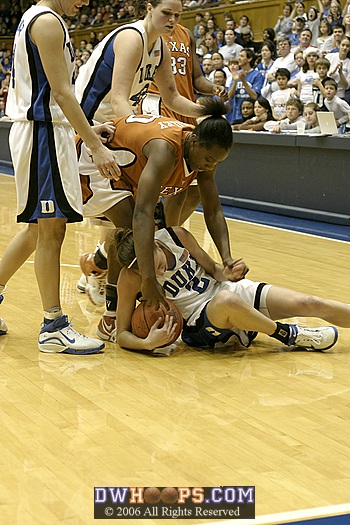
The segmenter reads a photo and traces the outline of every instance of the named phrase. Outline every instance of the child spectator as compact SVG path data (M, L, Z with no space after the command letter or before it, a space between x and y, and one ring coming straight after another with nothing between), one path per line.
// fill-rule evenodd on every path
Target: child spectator
M263 128L274 133L279 133L282 131L292 131L297 130L297 122L304 121L303 114L304 104L297 98L291 98L287 101L286 108L286 113L287 117L276 125L276 122L270 121L267 121Z
M264 124L268 121L273 121L274 119L269 101L263 97L259 97L254 103L254 112L255 116L247 120L238 127L238 130L259 131L264 131Z
M333 46L333 40L332 31L331 27L329 23L325 18L320 21L319 31L319 35L316 41L316 45L323 54L327 53L331 51Z
M253 37L253 33L252 32L251 27L249 24L249 17L246 15L242 15L239 20L239 26L235 29L236 33L240 34L243 27L249 29L252 37Z
M290 73L288 69L284 68L279 68L276 72L276 79L278 86L278 90L271 94L271 104L272 112L274 119L279 121L286 118L286 106L287 102L291 97L291 91L295 89L288 87L288 82L290 78Z
M294 51L294 60L297 67L291 74L291 78L289 82L289 87L293 87L297 88L298 82L297 76L300 71L302 71L302 68L305 62L304 57L303 51L299 48Z
M320 57L320 52L317 47L309 46L303 53L303 55L305 62L302 67L302 71L298 73L296 77L298 81L297 89L297 93L300 99L304 104L313 101L313 81L315 78L318 79L318 75L315 70L316 59Z
M321 82L328 76L328 72L330 67L330 62L325 58L320 58L316 60L315 66L315 70L319 78L314 78L313 83L313 100L321 109L323 105L324 95L324 88Z
M234 121L233 120L232 128L233 130L237 130L239 129L239 125L250 119L255 116L254 115L254 104L255 100L251 98L246 98L242 103L241 108L241 112L242 116L241 118Z
M317 116L317 112L320 111L320 107L314 102L309 102L311 103L307 103L304 107L304 118L306 122L305 133L308 134L316 134L321 132L319 125Z
M338 86L336 82L333 78L327 77L322 83L324 87L325 93L324 105L328 111L333 112L336 122L338 128L349 121L348 113L350 110L350 105L344 100L339 97L337 93Z

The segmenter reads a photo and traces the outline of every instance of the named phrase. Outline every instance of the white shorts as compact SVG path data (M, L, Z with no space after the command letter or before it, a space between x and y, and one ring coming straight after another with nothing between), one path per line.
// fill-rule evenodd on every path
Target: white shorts
M230 346L238 342L238 343L248 348L253 340L258 333L245 331L237 328L227 329L222 329L215 326L209 321L206 311L207 303L195 320L196 321L184 326L182 338L185 343L191 346L207 348L218 348L226 346ZM248 279L243 279L237 282L224 281L217 290L218 293L223 290L228 290L239 296L242 300L261 312L266 317L271 318L267 306L267 295L272 285L258 282L254 282Z
M17 193L17 222L35 222L39 219L46 218L66 218L68 222L75 222L82 221L82 198L74 138L74 131L70 125L32 121L15 121L11 127L9 141L14 169Z
M103 177L102 176L91 159L91 154L83 142L81 146L81 151L79 159L79 173L81 177L83 187L87 182L82 179L88 176L87 188L89 193L83 192L83 213L84 217L99 217L103 216L105 212L124 199L129 197L133 198L133 193L126 189L114 189L111 183L111 180ZM128 155L127 151L119 152L114 152L118 164L121 165L130 161L124 157Z

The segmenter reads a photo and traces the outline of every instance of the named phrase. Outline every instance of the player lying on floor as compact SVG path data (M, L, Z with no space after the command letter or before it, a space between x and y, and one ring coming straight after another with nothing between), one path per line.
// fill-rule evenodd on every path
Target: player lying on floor
M344 327L350 327L350 306L341 302L308 295L287 289L246 279L235 281L240 261L236 261L233 270L214 261L199 245L191 233L180 227L159 230L155 233L154 258L157 279L163 289L165 296L177 306L184 318L183 341L193 347L211 348L224 345L228 346L238 342L247 348L259 332L266 334L288 346L302 347L311 350L327 350L336 343L338 336L337 328L330 326L308 328L276 321L297 316L321 318L327 322ZM171 339L174 330L172 318L167 316L163 328L158 328L159 322L153 325L147 338L142 340L133 334L131 328L131 320L137 296L141 288L141 279L135 254L132 230L116 230L114 239L117 259L123 268L118 281L117 342L122 347L135 350L152 350L168 343Z

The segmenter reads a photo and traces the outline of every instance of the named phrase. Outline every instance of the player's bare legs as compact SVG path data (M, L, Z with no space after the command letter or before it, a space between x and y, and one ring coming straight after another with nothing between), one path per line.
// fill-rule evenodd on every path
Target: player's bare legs
M308 317L317 317L335 325L343 327L350 327L350 305L338 301L325 299L316 296L308 295L276 286L272 286L267 295L267 305L272 319L283 319L297 316Z
M0 263L0 285L6 285L10 279L34 251L36 247L38 227L37 224L27 224L24 228L17 233L10 241L2 255Z
M38 232L38 240L36 249L34 266L44 311L48 312L52 307L61 307L59 290L60 284L60 259L61 247L64 239L66 228L66 219L53 218L51 219L39 219L38 222L39 227Z

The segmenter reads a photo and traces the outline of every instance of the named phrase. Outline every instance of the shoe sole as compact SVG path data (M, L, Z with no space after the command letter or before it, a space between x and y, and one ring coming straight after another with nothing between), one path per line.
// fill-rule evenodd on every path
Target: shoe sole
M7 329L6 331L0 330L0 337L2 335L6 335L7 333Z
M38 347L41 352L54 354L55 353L77 355L83 355L96 354L100 352L104 347L103 343L98 347L86 349L76 349L69 347L60 347L57 345L42 345L38 342Z
M81 285L80 283L77 284L77 288L81 293L85 293L86 292L86 288L85 285Z

